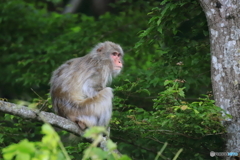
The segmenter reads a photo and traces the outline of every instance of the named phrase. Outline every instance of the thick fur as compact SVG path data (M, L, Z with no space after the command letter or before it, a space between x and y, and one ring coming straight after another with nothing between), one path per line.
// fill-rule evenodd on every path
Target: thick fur
M50 82L51 86L50 92L52 99L53 107L56 113L73 121L79 124L82 129L93 126L107 126L111 118L112 112L112 101L113 95L111 87L106 87L112 80L112 78L119 74L120 70L113 70L113 63L110 57L110 53L116 52L120 53L123 57L123 52L122 48L118 45L112 42L107 41L103 43L99 43L90 53L83 57L72 59L61 65L58 69L54 71Z

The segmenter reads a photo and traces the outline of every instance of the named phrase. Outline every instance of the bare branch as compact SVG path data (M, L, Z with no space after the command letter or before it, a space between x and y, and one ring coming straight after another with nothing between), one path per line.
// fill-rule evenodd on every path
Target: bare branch
M27 107L17 105L12 103L1 101L0 102L0 112L8 113L9 114L14 115L27 119L34 119L40 121L46 122L52 125L60 128L70 132L76 135L81 136L83 135L83 131L81 130L80 129L77 124L69 120L52 113L47 112L43 111L38 111L40 110L34 109L34 110Z

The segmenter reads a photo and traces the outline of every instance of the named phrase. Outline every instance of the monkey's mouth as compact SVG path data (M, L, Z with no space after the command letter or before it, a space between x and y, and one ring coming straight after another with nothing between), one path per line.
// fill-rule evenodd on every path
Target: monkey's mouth
M115 69L122 69L122 67L120 66L116 66Z

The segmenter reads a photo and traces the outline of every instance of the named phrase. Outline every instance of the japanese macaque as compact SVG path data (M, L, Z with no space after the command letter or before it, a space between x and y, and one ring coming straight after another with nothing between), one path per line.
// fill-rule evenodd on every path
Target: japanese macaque
M92 126L107 126L111 118L112 112L112 100L113 96L112 89L106 86L111 82L113 77L117 76L120 72L123 66L123 61L122 59L124 54L121 46L109 41L98 44L93 48L91 52L83 57L75 58L68 61L61 65L58 69L54 71L50 83L51 87L50 91L54 110L57 114L73 121L77 123L82 130Z

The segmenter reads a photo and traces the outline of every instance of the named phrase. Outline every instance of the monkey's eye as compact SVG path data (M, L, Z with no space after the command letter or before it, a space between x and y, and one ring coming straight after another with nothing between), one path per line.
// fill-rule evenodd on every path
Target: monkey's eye
M113 56L117 56L117 52L113 52L112 54Z

